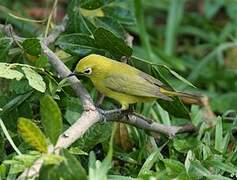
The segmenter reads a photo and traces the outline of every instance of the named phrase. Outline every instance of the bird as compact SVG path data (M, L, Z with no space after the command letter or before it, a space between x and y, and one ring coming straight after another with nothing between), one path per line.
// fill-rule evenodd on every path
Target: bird
M174 91L165 85L164 83L150 75L136 68L125 63L120 62L106 57L101 55L91 54L81 59L78 62L74 71L71 75L82 75L87 77L90 79L97 90L106 96L115 100L121 104L121 110L127 110L130 104L143 103L155 100L159 98L168 101L173 101L172 97L177 96L187 98L196 98L196 96L191 94L180 92Z

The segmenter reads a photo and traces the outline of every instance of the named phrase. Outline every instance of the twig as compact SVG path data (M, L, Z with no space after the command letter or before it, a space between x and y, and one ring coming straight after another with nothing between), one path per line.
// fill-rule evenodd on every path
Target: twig
M57 6L58 0L55 0L51 11L49 15L46 27L45 34L45 39L48 35L49 28L51 21L51 20Z
M96 107L98 107L103 103L105 96L104 94L100 93L98 93L98 97L96 103Z
M157 123L150 119L142 116L139 114L131 112L125 113L127 112L123 113L115 113L104 115L106 116L106 120L109 121L119 122L129 124L138 128L148 131L159 133L163 134L171 138L175 136L176 134L189 132L194 132L196 131L196 127L191 124L190 125L180 126L170 126Z

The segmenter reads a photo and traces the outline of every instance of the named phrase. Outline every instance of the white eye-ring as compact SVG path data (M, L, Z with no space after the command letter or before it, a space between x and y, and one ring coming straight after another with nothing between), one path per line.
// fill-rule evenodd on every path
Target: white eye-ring
M89 67L84 70L84 74L88 74L88 75L92 73L92 69Z

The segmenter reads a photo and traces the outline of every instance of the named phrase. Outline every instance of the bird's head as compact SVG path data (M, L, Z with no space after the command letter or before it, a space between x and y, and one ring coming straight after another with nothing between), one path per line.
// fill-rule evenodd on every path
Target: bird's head
M90 55L89 55L80 60L76 66L74 73L81 75L88 76L86 77L92 78L99 75L101 71L102 73L106 67L109 63L110 59L109 61L106 57L100 55L92 54Z

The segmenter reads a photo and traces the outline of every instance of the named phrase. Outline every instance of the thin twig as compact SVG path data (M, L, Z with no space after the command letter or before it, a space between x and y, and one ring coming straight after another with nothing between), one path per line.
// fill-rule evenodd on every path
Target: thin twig
M180 133L186 133L194 132L196 131L196 127L191 124L183 126L170 126L157 123L154 121L139 114L131 112L125 113L127 112L123 113L116 113L106 114L105 112L106 120L109 121L120 122L124 123L129 124L138 128L142 129L146 131L154 132L163 134L171 138Z
M59 0L55 0L51 11L49 15L46 27L45 34L45 38L48 36L49 26L51 22L52 17L55 11L58 1Z

